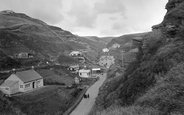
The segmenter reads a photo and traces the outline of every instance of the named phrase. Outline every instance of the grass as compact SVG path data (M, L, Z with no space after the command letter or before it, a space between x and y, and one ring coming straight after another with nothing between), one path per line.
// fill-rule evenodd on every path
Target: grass
M157 109L163 113L161 114L168 114L178 111L176 112L184 113L184 97L183 99L184 93L184 73L183 74L184 68L184 62L183 62L179 64L178 64L171 69L164 77L163 75L163 79L158 82L154 87L147 91L147 93L143 96L139 98L135 103L142 106L153 107Z
M159 112L153 108L148 108L137 106L131 106L129 107L113 107L109 108L106 110L101 112L97 112L97 114L95 115L159 115Z
M46 69L40 69L42 70L37 70L38 73L42 76L43 76L44 80L44 83L45 85L50 84L59 84L68 86L74 83L74 79L70 76L64 71L61 69L56 69L58 70L52 69L54 70Z
M78 93L80 92L76 89L69 89L63 88L60 86L46 86L48 87L44 87L38 90L33 91L29 93L25 93L25 94L9 98L12 102L12 105L17 107L24 113L32 115L39 114L61 114L68 109L71 105L70 105L74 100L76 96L76 92Z

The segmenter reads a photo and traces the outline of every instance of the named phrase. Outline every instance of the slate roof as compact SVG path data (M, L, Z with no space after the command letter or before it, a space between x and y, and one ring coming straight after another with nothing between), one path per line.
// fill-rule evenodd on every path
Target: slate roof
M35 81L33 80L43 79L43 77L36 72L36 71L32 69L33 70L28 70L24 71L16 72L16 76L24 82Z

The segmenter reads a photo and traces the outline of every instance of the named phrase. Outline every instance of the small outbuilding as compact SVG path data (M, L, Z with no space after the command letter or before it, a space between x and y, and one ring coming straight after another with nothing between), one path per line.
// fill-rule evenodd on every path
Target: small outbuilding
M9 95L14 94L20 92L24 92L35 89L35 88L42 87L43 85L43 80L42 76L39 75L35 70L31 69L32 70L27 70L18 72L14 71L15 72L11 74L4 82L0 87L0 90L5 94Z
M91 77L91 70L87 69L83 69L79 70L79 76L84 78L88 78Z
M92 68L92 74L97 74L101 73L101 68Z
M75 77L74 80L75 84L79 84L80 83L80 79L77 77Z
M70 71L73 73L77 73L79 69L79 65L71 65L73 66L69 66L68 69Z
M82 52L78 51L73 51L68 55L73 57L77 57L80 56L78 57L82 56Z

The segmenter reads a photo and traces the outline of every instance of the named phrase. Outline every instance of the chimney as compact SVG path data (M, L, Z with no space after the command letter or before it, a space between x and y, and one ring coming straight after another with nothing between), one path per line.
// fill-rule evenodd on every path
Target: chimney
M31 66L31 69L34 69L34 66Z
M12 70L12 74L16 74L16 69L14 67Z

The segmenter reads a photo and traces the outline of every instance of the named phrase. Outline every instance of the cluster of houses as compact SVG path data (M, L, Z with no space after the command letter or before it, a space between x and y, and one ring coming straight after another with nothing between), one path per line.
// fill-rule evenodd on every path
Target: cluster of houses
M103 55L105 56L101 56L98 63L99 65L104 67L108 68L115 63L115 60L113 56L107 55Z
M0 89L5 95L12 96L10 95L15 94L21 92L23 93L31 90L39 88L44 86L44 80L42 76L37 73L34 69L33 67L32 69L21 71L12 70L12 74L0 85ZM94 73L98 73L101 72L101 68L86 69L88 68L79 69L79 65L73 65L69 67L68 66L68 70L73 73L78 73L78 77L77 74L75 78L74 77L74 81L77 85L79 83L81 78L91 78Z
M84 78L88 78L93 77L93 75L101 72L101 68L95 67L97 68L87 68L85 67L80 69L79 65L71 65L73 66L69 66L68 69L70 71L73 73L78 73L79 77Z
M0 85L0 90L5 94L11 96L9 95L15 94L21 92L25 92L45 86L44 85L44 80L42 76L40 75L32 68L32 69L21 71L12 70L12 74ZM101 73L102 71L100 67L93 67L89 68L85 67L82 68L78 65L72 65L68 67L68 72L69 70L72 74L73 73L79 74L74 78L75 83L77 84L79 83L81 78L91 78L95 76L97 74ZM113 64L114 64L114 60L113 56L112 56L106 55L108 56L103 56L100 58L99 65L108 68ZM74 51L70 53L69 56L76 57L82 57L82 53L79 51ZM29 58L29 53L25 53L23 52L18 54L14 57L19 58Z

